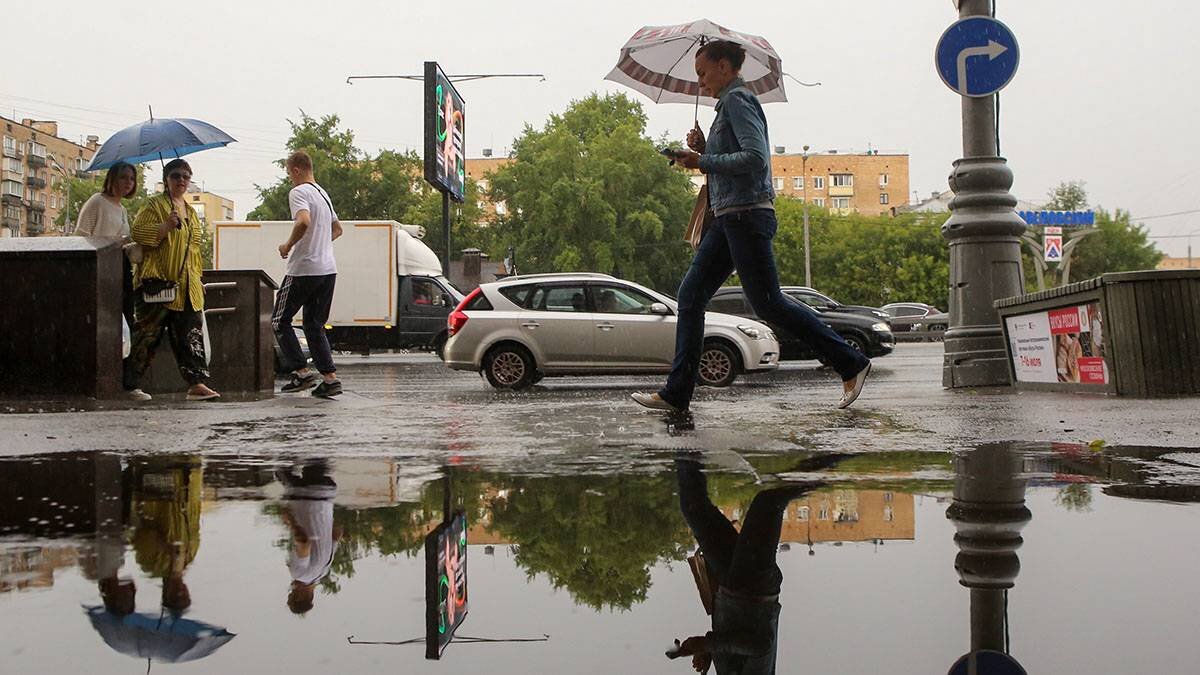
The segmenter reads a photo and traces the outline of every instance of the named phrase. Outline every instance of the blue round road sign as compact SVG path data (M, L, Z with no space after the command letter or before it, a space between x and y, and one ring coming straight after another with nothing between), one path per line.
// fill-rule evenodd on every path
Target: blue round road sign
M1002 22L986 17L970 17L955 22L943 34L938 43L935 54L936 67L942 80L949 88L962 95L972 97L987 97L1005 87L1015 74L1019 61L1019 49L1014 35Z

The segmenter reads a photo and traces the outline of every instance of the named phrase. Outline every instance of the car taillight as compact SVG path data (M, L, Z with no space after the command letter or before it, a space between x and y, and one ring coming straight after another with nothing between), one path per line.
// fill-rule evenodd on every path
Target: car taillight
M482 289L477 287L466 296L456 307L450 314L447 321L448 337L454 336L466 323L469 317L465 314L464 309L477 295L481 294Z

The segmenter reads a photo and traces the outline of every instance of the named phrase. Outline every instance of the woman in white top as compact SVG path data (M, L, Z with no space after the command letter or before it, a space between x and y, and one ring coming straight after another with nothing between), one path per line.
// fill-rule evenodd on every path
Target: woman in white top
M108 169L105 179L102 192L95 194L86 201L78 213L76 235L117 239L124 245L130 242L130 229L128 212L121 202L123 198L131 197L135 193L137 185L137 170L129 163L119 162ZM134 325L134 296L132 286L132 269L128 258L123 255L122 312L131 331Z

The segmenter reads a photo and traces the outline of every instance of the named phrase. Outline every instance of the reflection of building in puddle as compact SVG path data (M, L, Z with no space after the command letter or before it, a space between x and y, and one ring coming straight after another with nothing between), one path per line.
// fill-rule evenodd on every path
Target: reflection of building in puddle
M851 490L839 489L811 493L790 503L784 514L780 541L784 543L857 542L883 540L915 540L914 496L908 493L876 490ZM734 522L739 521L743 514L741 505L717 504L725 516Z
M53 588L55 573L59 570L73 567L77 564L81 552L80 547L74 544L57 543L41 545L14 545L0 548L0 593L4 593L29 589Z

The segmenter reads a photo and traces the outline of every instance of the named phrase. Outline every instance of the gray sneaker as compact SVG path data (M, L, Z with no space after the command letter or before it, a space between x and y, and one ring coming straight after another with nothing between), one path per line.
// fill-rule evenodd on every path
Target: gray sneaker
M152 396L148 394L139 388L125 391L125 395L129 400L137 402L147 402L152 400Z

